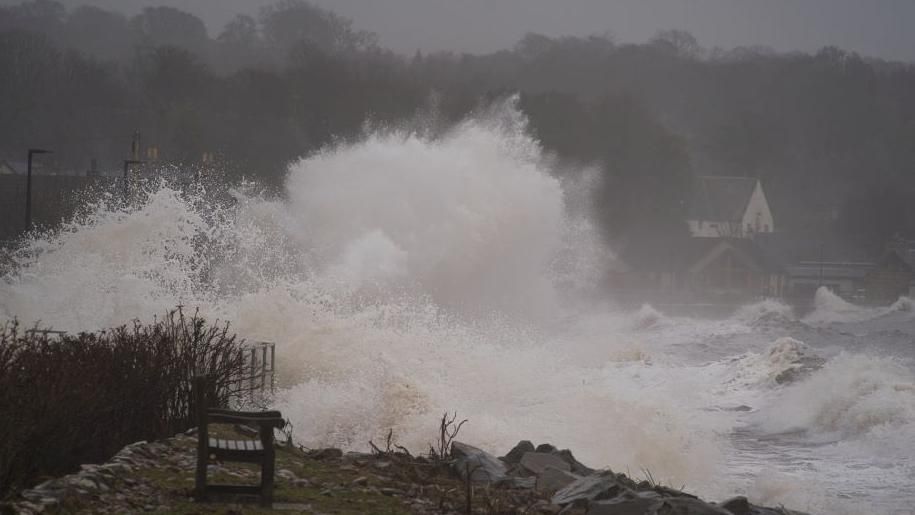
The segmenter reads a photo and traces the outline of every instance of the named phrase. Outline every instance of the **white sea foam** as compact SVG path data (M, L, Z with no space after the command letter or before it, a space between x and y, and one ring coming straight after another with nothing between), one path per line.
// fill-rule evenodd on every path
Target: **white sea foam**
M856 323L871 320L898 312L913 313L913 301L907 297L901 297L890 306L869 307L856 305L843 299L824 286L817 290L815 297L814 310L803 319L805 323L816 325L823 325L835 323Z
M758 423L766 432L779 433L802 431L817 440L838 440L861 437L891 428L899 429L915 424L915 377L911 370L890 358L843 353L830 360L808 379L785 389L771 404L760 411Z
M772 299L767 299L741 307L735 313L732 318L738 321L751 325L755 325L765 323L782 323L792 321L796 319L793 308L785 303Z
M447 409L471 419L461 436L494 452L505 452L521 437L571 448L591 465L636 470L647 468L666 481L711 487L723 444L716 434L727 427L691 416L697 400L687 392L704 388L706 380L677 365L647 365L648 345L616 336L625 329L624 319L610 316L599 327L573 322L572 335L562 330L564 316L572 310L563 290L596 284L598 277L586 275L608 254L579 209L565 208L574 195L564 190L526 130L523 118L510 103L480 118L471 119L434 138L398 130L369 133L363 140L330 148L290 165L285 200L269 200L245 190L237 191L233 208L211 214L206 192L183 193L157 183L129 208L103 208L63 232L30 242L17 273L0 283L0 308L5 316L69 330L94 329L153 316L178 304L200 308L204 315L230 320L241 336L277 341L282 394L277 404L293 422L296 437L305 444L367 449L368 441L393 429L400 443L421 452L435 436L437 418Z
M233 202L212 205L212 191L180 191L162 183L150 184L129 208L106 202L57 233L34 239L19 250L17 271L0 281L0 316L67 330L96 329L154 316L178 304L200 308L205 316L229 320L240 336L277 341L281 391L277 404L292 421L296 438L305 445L362 449L392 428L399 443L422 452L435 436L437 419L445 409L470 419L460 437L500 454L523 438L570 448L587 464L634 472L648 468L657 479L719 498L745 483L727 435L743 415L710 407L746 404L769 414L775 431L797 428L888 437L882 428L905 426L909 379L901 369L878 366L843 370L879 385L877 373L896 374L888 386L862 387L830 369L816 372L810 381L776 388L771 379L809 351L795 339L757 344L751 337L759 321L788 322L794 319L785 306L771 302L751 306L730 319L713 321L668 316L647 305L634 313L582 299L612 257L586 219L576 178L559 181L524 128L524 120L510 103L433 137L395 130L368 133L362 140L330 148L290 165L284 199L266 198L245 187L232 193ZM804 397L815 399L818 415L805 418ZM845 403L829 400L828 395L859 400Z

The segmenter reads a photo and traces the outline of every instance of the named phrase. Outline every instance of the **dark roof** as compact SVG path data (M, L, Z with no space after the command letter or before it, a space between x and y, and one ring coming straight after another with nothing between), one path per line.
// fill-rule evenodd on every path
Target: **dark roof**
M683 273L688 271L713 252L720 246L738 253L754 264L761 270L771 273L782 273L786 267L781 262L750 239L738 238L690 238L678 244L663 259L653 260L646 260L631 264L633 269L645 271L667 271Z
M695 178L688 219L695 220L741 222L758 180L754 178L715 176L699 176Z
M25 174L27 170L27 163L23 161L7 160L0 160L0 163L2 163L9 167L15 174Z
M889 248L881 259L879 264L883 266L890 264L893 260L910 270L915 270L915 249L907 248Z

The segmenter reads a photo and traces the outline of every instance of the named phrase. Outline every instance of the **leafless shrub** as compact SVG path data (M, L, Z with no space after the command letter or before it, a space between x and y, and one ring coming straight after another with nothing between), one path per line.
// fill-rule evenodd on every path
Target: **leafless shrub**
M196 314L188 316L179 308L150 324L135 323L104 331L51 337L46 332L24 331L14 322L0 326L0 496L46 475L57 475L77 469L79 464L104 461L129 442L167 437L194 425L190 392L193 375L206 374L211 380L211 402L224 406L238 390L236 379L242 371L241 342L228 332L228 325L208 324Z
M456 424L457 416L457 412L449 416L449 412L445 412L440 420L439 439L437 443L437 447L430 445L429 458L434 460L445 461L450 457L452 444L454 440L457 436L461 428L468 420L465 419Z

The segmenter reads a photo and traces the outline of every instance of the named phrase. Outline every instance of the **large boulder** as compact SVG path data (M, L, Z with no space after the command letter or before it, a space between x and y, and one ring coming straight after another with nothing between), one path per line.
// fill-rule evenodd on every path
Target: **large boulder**
M776 509L757 506L749 503L746 497L738 496L720 503L720 507L728 511L733 515L804 515L798 512L783 509Z
M573 473L580 476L585 476L593 474L595 470L588 467L577 461L569 449L564 449L553 452L553 454L559 457L569 464L572 472Z
M664 498L654 509L654 513L658 515L732 515L731 512L722 508L695 498L687 497L678 497L674 498Z
M535 451L534 445L529 440L522 440L503 457L501 459L505 462L512 465L518 464L525 453Z
M519 465L529 472L535 475L539 475L548 467L568 472L571 472L571 466L559 456L552 454L536 452L527 452L522 457Z
M642 515L655 513L655 509L661 505L660 496L653 492L637 492L627 491L622 494L612 499L596 501L591 502L588 507L587 515Z
M609 470L579 479L555 493L551 500L552 504L564 506L569 504L589 501L615 498L625 490L618 482L616 475Z
M468 475L473 482L484 483L492 483L502 480L506 477L507 469L506 465L496 457L478 448L459 442L452 442L451 455L454 460L453 466L458 475L463 479L467 479Z
M535 488L538 492L552 494L581 478L565 470L557 469L549 466L539 474L536 479Z

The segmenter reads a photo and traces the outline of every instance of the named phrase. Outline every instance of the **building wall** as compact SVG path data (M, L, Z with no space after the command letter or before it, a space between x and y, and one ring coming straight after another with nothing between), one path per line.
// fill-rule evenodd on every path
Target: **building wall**
M687 221L692 237L709 238L746 238L755 233L770 233L775 231L774 219L760 182L758 180L749 200L743 217L740 222L720 221L692 220Z
M748 203L742 222L742 227L744 232L762 233L775 232L774 220L766 198L762 189L760 182L757 181L754 191Z

